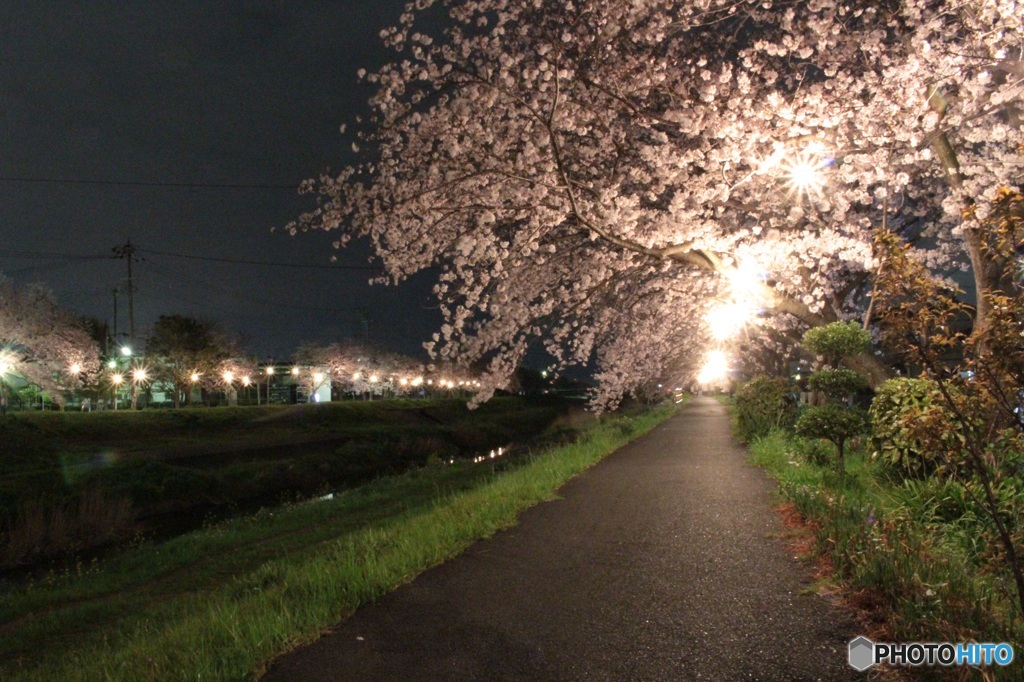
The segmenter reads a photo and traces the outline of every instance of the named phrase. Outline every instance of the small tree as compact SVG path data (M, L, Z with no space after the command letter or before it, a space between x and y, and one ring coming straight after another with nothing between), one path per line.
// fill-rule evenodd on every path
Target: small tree
M967 211L992 269L985 277L998 285L977 291L978 307L988 311L983 322L946 282L936 280L898 237L882 230L876 236L876 250L883 264L875 286L882 341L921 368L935 388L928 397L930 406L906 427L908 435L942 465L945 475L959 478L976 508L987 517L991 544L999 547L1017 588L1017 614L1024 617L1024 497L1021 480L1024 448L1024 335L1024 280L1019 249L1024 240L1024 192L1004 187L992 198ZM975 314L972 327L962 324Z
M206 388L215 388L219 386L225 370L233 367L222 367L226 360L237 354L237 347L215 323L180 315L162 315L154 323L146 339L146 350L154 377L173 385L172 396L174 406L189 405L191 398L191 388L197 384Z
M845 444L848 439L866 431L867 421L865 413L852 404L852 395L865 385L863 379L855 371L838 367L842 359L858 355L868 348L871 336L854 322L847 323L838 322L810 330L803 336L803 344L806 349L824 358L825 367L811 374L808 385L816 394L824 397L824 403L807 408L797 421L796 429L801 435L828 440L837 447L837 469L840 486L845 482Z

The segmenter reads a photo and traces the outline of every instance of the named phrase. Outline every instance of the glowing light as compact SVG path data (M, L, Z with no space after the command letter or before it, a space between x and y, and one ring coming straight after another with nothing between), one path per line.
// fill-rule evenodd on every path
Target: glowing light
M117 366L117 361L112 359L107 363L107 367L111 369L115 369Z
M795 193L819 194L825 182L823 171L832 161L823 156L823 149L820 144L806 152L798 155L791 162L785 163L780 166L787 176L787 184Z
M242 382L244 386L249 386L251 382L250 377L246 376L242 377Z
M378 375L374 374L369 377L370 384L371 383L375 383L379 380Z
M716 340L723 341L733 337L737 334L756 316L757 308L751 304L734 301L717 305L709 310L705 319L710 329L712 337Z
M726 378L729 372L728 359L724 352L720 350L715 350L708 353L705 358L705 362L697 378L698 382L702 384L711 384Z
M423 384L425 380L421 377L416 377L418 378L413 379L412 384L414 386L419 386Z
M196 372L193 372L190 377L191 382L194 383L198 382L200 379L200 374Z
M324 374L321 372L316 372L313 376L315 382L318 384L322 383L324 380Z
M406 386L410 383L408 379L404 377L400 379L400 385L402 386Z
M298 376L300 373L300 369L297 367L292 367L291 372L292 376Z
M12 367L8 361L4 360L0 360L0 375L5 374L11 371Z
M734 337L746 325L755 319L762 308L770 305L770 290L765 284L766 274L757 263L749 259L742 259L723 273L727 283L727 300L720 302L708 310L705 319L713 338L718 341L723 341Z
M275 373L275 369L273 366L269 366L265 369L265 373L269 376L274 375Z
M132 352L131 348L129 346L125 346L120 349L122 350L121 351L122 355L127 357L131 356Z
M116 373L111 376L111 382L115 385L119 385L123 383L124 379L123 375L119 373Z
M70 366L70 372L75 375L79 374L82 370L80 363L76 362Z
M132 371L132 378L135 383L141 383L147 380L148 376L147 370L143 368L139 368Z
M226 383L231 384L234 380L235 376L234 372L230 371L225 371L222 376Z
M357 372L355 373L354 373L352 378L353 378L354 381L358 381L360 379L361 375L361 373Z
M432 379L429 380L428 379L426 383L429 385L433 385L433 383L434 383Z

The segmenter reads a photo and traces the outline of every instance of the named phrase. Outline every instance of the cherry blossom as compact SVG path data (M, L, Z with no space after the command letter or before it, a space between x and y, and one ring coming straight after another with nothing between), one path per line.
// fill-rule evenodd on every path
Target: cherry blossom
M59 405L63 404L62 391L83 385L97 374L100 366L99 349L80 320L71 313L59 307L47 290L37 286L18 289L8 280L0 275L0 363L4 369L0 381L6 381L14 375L40 387Z
M435 289L445 321L428 348L438 359L486 365L485 399L509 378L530 347L541 343L560 365L596 363L604 407L653 376L688 374L711 340L705 314L729 295L728 275L753 262L762 274L747 293L763 303L758 324L791 331L855 316L864 308L875 264L870 232L880 226L902 235L935 270L972 267L977 287L989 287L974 216L998 187L1018 184L1023 170L1024 13L1013 0L807 0L803 2L676 0L475 0L447 3L417 0L381 38L396 51L395 62L359 76L375 86L371 116L357 135L361 162L304 184L320 201L289 228L339 230L339 246L354 238L370 239L394 283L433 265L442 268ZM860 369L877 380L883 372L871 356L859 358ZM439 35L426 35L440 15L446 28Z

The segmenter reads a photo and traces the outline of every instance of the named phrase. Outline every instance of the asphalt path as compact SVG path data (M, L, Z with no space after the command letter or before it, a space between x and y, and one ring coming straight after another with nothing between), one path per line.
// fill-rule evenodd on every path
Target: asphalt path
M782 539L783 527L771 508L773 484L761 470L746 463L744 451L732 441L727 409L711 398L697 398L677 415L573 480L560 491L561 498L525 511L516 527L473 545L460 557L430 570L403 587L360 610L315 643L279 658L263 679L267 682L387 680L843 680L859 678L846 663L848 642L858 634L855 622L820 596L808 593L808 570L792 558Z

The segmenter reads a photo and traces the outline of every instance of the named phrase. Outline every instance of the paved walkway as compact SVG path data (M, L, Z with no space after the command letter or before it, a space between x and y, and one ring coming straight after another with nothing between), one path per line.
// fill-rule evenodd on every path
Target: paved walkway
M727 409L710 398L698 398L678 415L570 482L562 491L562 499L527 510L516 527L475 545L455 560L426 572L414 581L360 611L316 643L278 659L264 681L412 680L856 680L846 661L846 645L858 632L854 623L819 596L801 594L808 583L805 569L790 557L778 536L783 528L771 510L773 485L762 471L746 463L743 450L732 443Z

